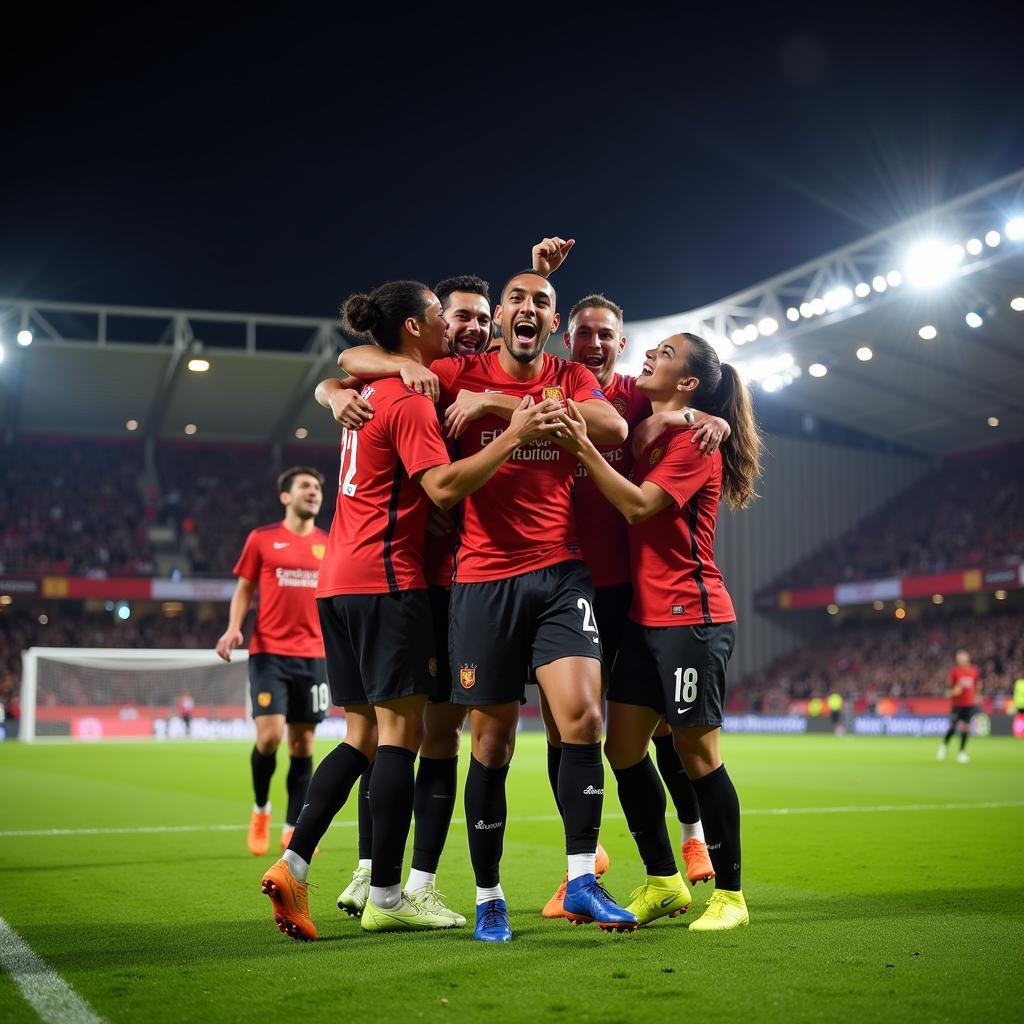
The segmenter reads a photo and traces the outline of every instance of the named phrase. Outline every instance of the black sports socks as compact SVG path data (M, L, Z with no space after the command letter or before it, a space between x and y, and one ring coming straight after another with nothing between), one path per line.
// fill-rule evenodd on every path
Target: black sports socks
M664 781L675 808L678 820L682 823L693 824L700 820L700 811L696 793L683 767L673 743L673 736L669 735L653 737L658 771Z
M476 886L484 888L493 888L499 884L499 867L502 854L507 812L505 785L509 767L488 768L471 756L465 790L464 801L471 860L474 870Z
M584 744L562 742L558 776L557 793L565 829L567 854L590 854L596 851L602 813L604 790L604 770L600 743Z
M412 863L412 869L436 874L440 858L445 845L456 799L458 758L426 758L421 756L416 774L414 793L414 816L415 824Z
M642 761L628 768L613 770L617 781L619 799L624 811L629 829L636 843L648 875L659 877L673 876L678 870L665 823L666 800L664 787L650 756L646 755Z
M708 851L716 874L715 883L717 889L740 891L741 885L740 808L737 793L723 764L703 778L692 780L698 797Z
M394 746L380 746L377 751L370 787L370 806L373 822L371 885L375 887L386 887L400 884L403 858L413 813L414 769L415 753L402 747Z
M262 754L254 745L251 755L251 761L254 801L259 808L268 803L270 783L276 767L276 752L271 754Z
M288 804L286 818L286 825L294 826L302 809L309 784L313 771L313 757L296 757L292 756L290 760L290 764L287 781Z

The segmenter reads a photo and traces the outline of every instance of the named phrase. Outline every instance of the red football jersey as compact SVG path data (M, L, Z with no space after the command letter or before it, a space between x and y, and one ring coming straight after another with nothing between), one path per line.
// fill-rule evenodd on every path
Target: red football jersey
M976 688L980 680L980 673L977 666L972 665L965 667L955 666L950 669L948 676L950 690L960 686L960 693L952 698L952 704L953 708L962 707L974 707L977 703L977 697Z
M456 561L456 580L461 583L503 579L581 557L572 504L572 483L577 459L548 440L539 440L518 449L484 486L462 502L460 535ZM431 365L441 384L441 404L446 405L455 400L460 389L495 392L520 398L530 394L538 403L546 398L573 399L576 403L605 398L592 372L583 366L544 353L541 374L527 382L511 378L500 365L499 351L493 350L479 356L442 358ZM508 421L488 414L472 422L459 440L461 457L472 456L506 428Z
M360 395L374 407L374 418L358 431L343 430L337 504L316 596L327 597L339 594L374 594L426 588L423 567L424 536L429 500L422 488L411 479L417 472L451 462L439 429L435 408L430 399L409 389L399 379L384 379L365 386Z
M450 588L452 583L458 534L454 529L452 532L443 536L437 536L427 533L425 537L424 570L426 580L429 585Z
M626 520L593 483L584 465L578 462L575 472L575 504L577 528L583 559L589 568L595 588L629 583L631 578ZM636 387L636 378L615 373L604 391L606 398L627 422L630 432L644 419L651 415L650 403ZM634 461L631 450L631 439L617 445L596 446L604 457L619 473L628 478L632 472Z
M283 656L324 658L324 650L315 598L317 583L329 535L317 527L307 536L298 536L280 522L253 529L249 535L233 573L255 583L258 591L258 603L254 628L248 646L249 654L265 653Z
M706 625L735 621L734 608L714 559L714 536L722 488L722 463L719 451L708 457L691 442L689 429L675 428L663 433L643 451L634 468L632 480L639 487L646 479L668 493L675 503L644 522L631 526L628 530L634 594L630 617L643 626Z

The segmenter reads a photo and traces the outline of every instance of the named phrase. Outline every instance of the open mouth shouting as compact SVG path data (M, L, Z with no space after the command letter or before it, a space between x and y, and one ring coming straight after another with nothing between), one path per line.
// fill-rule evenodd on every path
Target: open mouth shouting
M605 358L604 354L600 352L590 353L583 356L582 361L585 366L593 370L602 369L605 363Z
M538 330L536 322L530 319L525 318L521 318L513 324L513 331L515 339L524 344L530 344L537 338Z
M640 376L648 376L652 375L654 370L653 363L646 359L641 369Z

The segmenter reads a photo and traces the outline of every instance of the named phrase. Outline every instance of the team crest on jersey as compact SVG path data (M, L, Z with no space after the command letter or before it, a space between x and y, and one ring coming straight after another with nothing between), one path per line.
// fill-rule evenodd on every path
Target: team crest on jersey
M476 664L471 665L465 665L460 668L459 678L461 686L465 689L470 689L475 685L476 679Z
M257 702L260 708L266 708L270 706L272 699L271 693L267 692L259 692L257 698Z
M365 400L369 400L376 392L376 388L372 384L367 384L362 389L360 393L360 397Z
M650 465L654 467L664 454L664 448L661 446L657 446L651 452L649 458Z
M315 544L311 546L312 554L319 559L323 559L326 549L325 544Z
M428 661L428 670L429 674L432 678L436 678L437 674L437 661L435 657L431 657Z
M560 402L565 402L564 390L559 386L547 386L543 388L543 400L553 399Z
M627 405L626 401L622 397L618 397L611 401L612 406L620 416L625 416Z

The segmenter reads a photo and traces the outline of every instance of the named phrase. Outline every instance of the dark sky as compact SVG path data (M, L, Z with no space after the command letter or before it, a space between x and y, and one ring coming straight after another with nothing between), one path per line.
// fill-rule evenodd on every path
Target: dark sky
M6 128L0 160L0 295L331 316L347 293L399 276L433 281L451 273L476 272L496 284L528 261L529 245L547 232L577 238L577 248L558 281L564 307L585 291L604 290L622 303L630 320L701 305L1024 166L1024 95L1019 20L968 4L954 21L902 13L896 3L874 12L862 5L779 5L760 23L732 7L724 20L702 22L688 4L671 14L644 13L632 3L615 16L552 13L542 4L477 9L434 5L414 17L379 3L380 14L262 16L212 13L133 21L79 9L10 28L0 72Z

